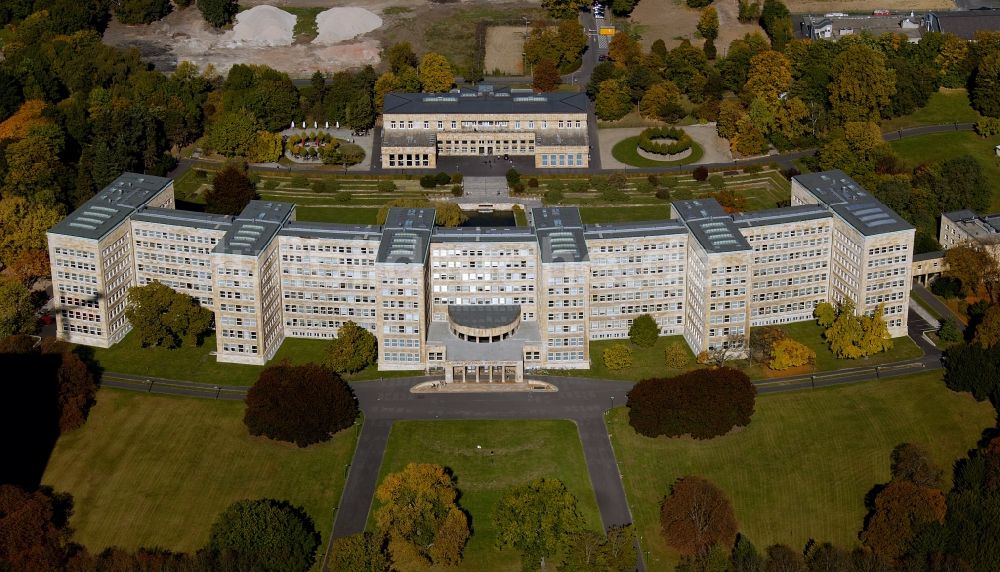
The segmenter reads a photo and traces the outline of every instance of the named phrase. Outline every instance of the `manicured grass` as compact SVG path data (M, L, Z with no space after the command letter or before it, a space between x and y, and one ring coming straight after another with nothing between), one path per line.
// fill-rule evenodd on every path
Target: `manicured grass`
M296 207L297 220L304 221L350 224L375 224L379 208L355 207Z
M561 479L577 498L588 527L594 530L601 530L599 513L587 471L576 425L568 421L547 420L543 421L407 421L394 423L380 472L380 483L387 474L401 470L409 463L436 463L450 469L455 476L460 493L459 504L470 515L473 534L465 550L463 562L459 569L465 571L480 571L521 570L519 553L509 549L500 552L494 548L496 535L492 522L492 512L503 490L541 477Z
M827 342L822 336L823 328L811 320L787 324L781 326L789 337L806 345L816 352L815 371L828 371L858 367L872 367L883 364L917 358L921 356L922 352L910 338L905 336L893 339L893 348L886 352L865 358L849 360L837 358L830 350Z
M701 159L704 153L702 147L696 142L692 141L691 152L687 157L671 161L669 160L655 160L649 159L640 155L637 148L639 136L632 136L624 139L615 144L612 150L612 156L617 160L632 166L641 167L661 167L694 163Z
M609 207L580 207L580 213L584 224L626 222L670 219L670 205L665 203L660 205L654 205Z
M882 123L883 132L888 132L913 127L954 123L973 123L981 119L979 113L971 107L967 91L963 88L952 89L942 88L937 92L931 95L926 106L909 115L887 120Z
M111 545L132 549L144 546L191 552L205 545L215 516L234 501L250 498L276 498L304 507L326 540L331 528L332 510L339 500L356 440L356 428L339 432L331 441L305 448L249 436L242 421L243 403L162 396L114 390L101 390L85 426L59 438L42 480L44 484L73 495L74 508L71 526L76 530L74 537L94 554Z
M591 366L590 370L546 370L542 373L549 375L566 375L576 377L589 377L593 378L632 381L656 377L667 377L679 374L686 370L669 368L665 364L665 349L669 343L678 343L684 348L690 359L688 369L696 366L693 355L683 337L679 336L661 336L653 347L645 348L634 345L628 339L612 340L591 340L590 345ZM610 370L604 365L603 351L615 343L624 343L633 350L633 366L622 370Z
M170 349L155 347L142 348L136 335L132 332L112 348L82 348L83 353L93 351L93 357L105 371L112 372L225 385L254 385L263 367L239 364L219 363L211 352L216 351L216 340L214 335L207 338L201 346ZM330 340L286 338L270 364L277 363L286 359L294 365L312 362L322 363ZM373 366L345 378L352 380L368 380L383 377L395 377L422 375L423 371L394 371L380 372Z
M985 176L992 189L991 213L1000 211L1000 159L996 155L994 149L1000 142L1000 134L986 139L971 132L948 132L908 138L890 143L897 154L913 166L926 162L945 160L966 154L973 156L981 164Z
M674 480L685 475L702 475L721 487L732 501L741 530L761 550L772 543L786 543L798 551L810 539L829 541L846 547L855 546L865 513L864 496L874 485L888 481L891 448L902 442L915 442L925 447L950 478L952 463L975 445L983 429L995 425L995 412L988 403L976 403L970 396L947 391L937 371L907 377L838 387L762 396L757 401L756 413L748 427L708 441L662 437L653 439L637 435L629 425L627 409L619 408L610 413L608 425L635 521L645 549L649 549L648 570L672 570L678 556L666 546L659 529L659 506Z

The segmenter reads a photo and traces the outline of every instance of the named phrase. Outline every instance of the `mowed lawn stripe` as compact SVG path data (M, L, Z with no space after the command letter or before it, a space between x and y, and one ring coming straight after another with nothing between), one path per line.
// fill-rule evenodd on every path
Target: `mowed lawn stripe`
M354 428L340 432L329 442L304 449L249 436L242 422L243 403L161 396L105 389L98 392L97 401L85 426L58 439L42 482L74 496L73 538L95 552L112 545L129 548L156 546L187 552L204 546L216 515L236 499L268 497L287 500L306 509L325 539L330 531L332 508L337 504L356 438Z
M809 538L849 547L855 545L865 512L864 497L874 485L888 481L890 452L898 443L913 442L925 446L938 464L950 475L952 464L977 442L982 430L995 424L995 412L988 403L976 403L970 396L949 391L943 385L940 372L929 372L901 378L830 388L760 396L751 425L712 440L648 438L637 435L628 424L627 408L615 409L609 419L609 426L634 516L652 559L651 569L667 569L677 562L677 554L668 549L659 532L659 505L675 479L688 474L702 475L724 489L734 504L742 532L761 549L773 543L785 543L799 550Z
M601 521L585 462L577 428L572 421L551 420L547 421L403 421L394 423L380 472L379 483L389 473L401 470L409 463L435 463L450 469L455 476L460 493L459 504L471 517L472 536L465 550L462 565L456 569L464 571L520 571L520 558L518 553L510 549L498 551L494 548L496 535L492 522L492 512L505 488L543 477L560 479L577 498L588 528L601 531ZM375 500L369 519L369 526L373 525L373 515L379 504Z

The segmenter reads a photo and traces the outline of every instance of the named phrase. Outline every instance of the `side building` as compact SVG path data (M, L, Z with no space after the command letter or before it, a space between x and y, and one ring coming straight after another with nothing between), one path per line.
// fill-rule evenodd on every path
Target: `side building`
M239 216L224 216L173 210L172 186L168 180L126 174L48 232L59 338L105 348L119 341L131 328L124 316L127 288L156 281L194 297L215 314L218 361L261 365L271 359L286 337L330 339L348 319L374 333L379 343L378 367L384 370L424 370L444 373L447 382L521 382L529 369L589 368L592 340L624 339L637 316L651 314L663 335L681 335L695 353L726 347L740 352L752 327L809 320L818 302L854 300L860 313L883 308L892 336L905 335L914 229L839 171L798 176L792 180L792 206L747 213L728 213L714 198L673 202L671 219L633 223L584 225L575 207L531 208L527 226L508 228L435 228L433 208L394 208L381 226L296 222L294 204L253 200Z
M409 93L389 93L385 95L382 119L381 168L386 169L437 168L442 158L475 156L492 157L503 155L533 157L535 166L545 168L584 168L590 165L587 110L590 103L584 93L535 93L531 90L496 88L481 84L477 90L462 89L443 94Z

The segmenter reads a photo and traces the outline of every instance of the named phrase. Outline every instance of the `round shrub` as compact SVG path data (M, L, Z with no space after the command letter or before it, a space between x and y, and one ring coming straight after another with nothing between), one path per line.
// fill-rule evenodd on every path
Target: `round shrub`
M532 177L530 178L529 178L527 183L528 187L533 188L538 188L539 184L538 178Z
M257 382L247 393L244 422L251 434L294 443L301 447L328 440L335 433L352 425L358 414L358 405L352 390L339 376L330 370L316 364L294 366L283 363L263 369Z
M681 129L674 127L658 127L656 128L647 128L640 133L638 143L638 147L646 152L663 155L675 155L691 149L692 141L689 135ZM670 139L674 141L670 143L656 141L658 139Z
M285 501L270 499L239 500L220 513L212 526L209 547L215 554L234 553L246 564L260 569L287 572L305 572L313 566L317 549L320 543L320 537L312 520L304 510Z
M544 194L545 204L555 204L559 203L563 200L564 196L561 190L557 189L551 189Z
M648 314L642 314L634 320L628 332L630 340L636 345L642 347L651 347L655 345L660 333L660 329L654 318Z
M628 368L633 365L633 353L631 348L627 345L623 343L614 343L604 350L602 355L605 366L611 370L620 370Z
M436 175L436 182L438 186L449 185L452 181L452 176L445 172L441 172Z
M658 188L655 193L656 198L663 200L670 200L671 196L669 189L665 188Z
M703 166L698 166L700 167L695 168L692 174L694 180L701 182L701 181L705 181L708 177L709 173L707 168Z
M378 192L393 192L397 190L396 184L391 180L382 180L377 183L377 188Z
M419 183L422 188L429 189L434 189L437 185L437 179L435 175L427 174L420 177Z

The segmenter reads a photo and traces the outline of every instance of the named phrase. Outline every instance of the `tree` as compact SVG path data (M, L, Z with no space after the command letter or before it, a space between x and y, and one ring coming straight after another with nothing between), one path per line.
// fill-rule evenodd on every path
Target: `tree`
M159 282L155 281L143 286L135 286L128 289L125 316L138 336L143 347L151 346L162 346L168 348L175 348L184 345L200 345L203 337L210 330L214 314L209 310L201 307L193 297L177 292Z
M987 309L980 322L976 327L973 342L985 348L991 348L1000 344L1000 306L993 305Z
M360 371L373 364L377 358L377 340L371 332L359 326L355 322L348 320L342 324L338 330L336 339L332 340L327 353L325 364L332 370L339 373L353 373Z
M496 546L501 549L512 548L521 552L522 570L539 570L541 558L553 556L565 549L573 539L573 535L582 529L583 521L577 507L577 500L560 480L542 478L523 485L509 487L502 493L494 511L492 519L497 533Z
M72 501L69 495L55 493L47 487L31 493L13 485L0 484L0 558L5 570L18 571L45 570L62 570L66 568L66 561L72 548L70 542L72 531L69 527L69 517L72 510Z
M1000 117L1000 50L996 50L981 59L978 64L974 76L974 85L970 97L973 107L983 115L991 117Z
M333 540L331 571L390 572L390 562L388 557L385 553L385 538L372 532L368 531Z
M419 65L419 71L420 81L425 92L446 92L450 90L454 83L454 77L451 66L447 59L442 55L432 52L425 54Z
M419 65L419 61L409 42L400 42L394 44L384 51L383 60L387 62L391 73L397 74L406 67L415 68Z
M11 264L10 269L14 276L29 288L31 288L37 280L49 276L51 267L47 251L42 249L32 249L21 252Z
M542 6L551 18L562 19L575 17L579 10L587 6L587 0L542 0Z
M452 227L460 226L467 220L467 216L456 203L446 202L438 202L432 203L426 199L413 199L401 198L389 201L380 208L376 217L376 224L384 224L390 208L434 208L436 212L435 217L435 224L439 226Z
M816 358L815 352L807 346L789 338L785 338L775 343L772 349L772 355L769 367L774 370L782 370L814 363Z
M751 57L747 80L744 90L750 100L759 98L776 105L781 94L788 91L792 82L792 73L791 62L783 53L772 50L768 50Z
M32 251L43 251L47 250L46 232L63 218L60 209L39 204L31 204L27 199L17 196L11 196L0 199L0 261L6 266L12 266L22 254Z
M718 37L719 27L719 18L716 10L714 6L709 6L703 10L701 15L697 24L697 30L700 35L708 40L713 40Z
M806 568L804 560L802 555L786 545L780 544L775 544L767 548L766 553L766 559L764 563L764 569L768 572L805 572Z
M852 562L850 554L846 551L828 542L825 542L808 551L806 558L806 566L810 572L835 572L852 569Z
M244 109L234 112L225 112L219 118L208 130L208 139L211 146L221 154L228 157L247 156L257 141L259 133L263 127L254 114Z
M241 168L233 164L228 164L213 176L211 189L205 193L206 211L210 213L236 215L243 211L250 202L259 198L255 185Z
M834 58L831 70L832 81L829 86L832 113L843 122L880 122L881 110L889 105L892 97L896 93L895 77L884 56L872 48L860 43L853 43Z
M144 24L148 24L158 20L170 13L172 8L170 0L122 0L115 6L115 14L121 23L131 25Z
M774 345L778 342L786 338L786 334L780 327L774 326L764 326L751 329L747 346L748 356L751 362L755 361L764 362L771 359L773 352Z
M632 103L629 91L622 80L610 79L600 83L595 103L595 111L598 117L603 120L612 121L620 119L631 111Z
M944 483L943 479L944 471L934 463L929 454L923 447L912 443L901 443L894 448L891 454L891 463L890 470L893 480L906 480L919 486L938 489L942 487Z
M602 356L605 367L611 370L617 371L629 368L633 365L633 353L631 348L627 345L623 343L614 343L603 350Z
M680 436L688 434L697 439L706 439L724 434L734 428L748 425L755 408L756 389L743 372L729 368L720 368L715 370L697 369L671 378L641 380L628 392L629 424L640 434L651 437L662 435L671 436Z
M892 341L889 335L887 326L883 317L883 308L881 304L872 315L859 316L855 314L854 303L849 298L842 302L837 311L836 317L830 326L825 330L824 335L830 346L831 351L839 358L852 359L857 359L886 351L892 348Z
M960 244L945 251L945 262L948 268L945 275L959 280L963 291L969 293L976 294L984 282L984 271L993 264L990 253L979 245L971 244Z
M865 528L860 535L861 541L870 548L879 557L887 562L893 562L899 559L905 552L914 535L923 527L934 522L942 523L946 512L945 498L943 493L937 489L921 486L907 480L893 480L881 490L875 498L874 509L868 519Z
M960 341L962 338L962 331L959 327L954 319L950 318L946 318L941 321L940 326L937 332L938 338L943 342L950 343Z
M320 536L312 520L304 510L285 501L270 499L256 499L236 501L218 515L212 527L208 546L210 550L218 554L230 551L244 558L253 566L268 570L294 572L305 572L311 568L315 560L315 554L320 542Z
M731 553L731 568L732 572L763 572L763 559L758 552L755 546L742 533L737 535L736 542Z
M386 94L400 90L402 86L397 76L392 71L385 71L376 81L374 91L374 105L377 110L382 110L384 106L384 99Z
M247 161L251 163L273 163L279 161L282 155L283 149L283 144L282 135L278 133L273 133L266 131L258 131L255 139L247 151Z
M684 111L680 104L680 91L674 83L668 81L654 84L647 89L640 100L639 109L641 114L645 117L670 121L678 119Z
M642 314L635 319L629 329L629 337L633 344L642 347L651 347L655 345L660 333L659 327L654 319L648 314Z
M328 440L337 432L353 425L358 413L357 402L352 390L338 375L317 364L309 364L294 366L284 363L264 368L257 381L247 394L244 421L251 435L262 435L272 439L290 442L302 447Z
M533 81L532 86L536 92L548 92L556 90L561 82L561 78L558 70L555 64L552 60L546 58L541 60L533 67L532 74Z
M1000 385L1000 346L995 346L991 348L984 348L978 344L968 344L961 343L951 346L945 353L945 382L947 387L954 391L969 391L976 400L981 401L991 397Z
M667 544L684 556L701 556L706 554L711 547L718 545L728 550L735 542L738 527L733 509L729 500L721 490L706 479L696 476L686 476L679 479L672 485L670 493L662 503L660 515L661 531Z
M770 38L773 50L782 51L787 43L793 39L792 23L790 13L787 7L779 0L764 0L760 18L760 24Z
M571 535L562 562L558 568L560 572L622 572L635 570L637 563L637 556L635 548L635 533L631 525L609 527L606 532L606 536L591 530L581 530Z
M469 536L468 519L456 504L458 493L453 477L440 465L410 463L402 471L388 475L376 491L375 495L381 505L374 515L379 530L390 538L389 548L398 569L410 569L417 567L454 565L460 561L462 551ZM402 559L412 561L416 566L399 566Z
M31 299L31 293L21 282L6 276L0 276L0 338L20 334L32 334L36 331L35 309Z
M197 0L197 5L202 14L204 19L214 27L219 28L231 23L233 19L238 12L238 4L237 0Z
M690 360L687 351L681 343L674 342L667 345L665 349L665 360L667 367L675 369L683 369L689 364Z
M616 67L623 68L628 68L638 63L642 56L642 48L638 41L630 35L626 33L620 33L613 36L608 46L608 55L614 62Z
M56 386L60 433L66 433L82 426L85 422L90 409L93 404L97 388L93 374L88 367L79 356L71 351L71 347L67 344L58 343L45 349L45 353L56 353L59 357L59 365L56 371Z

